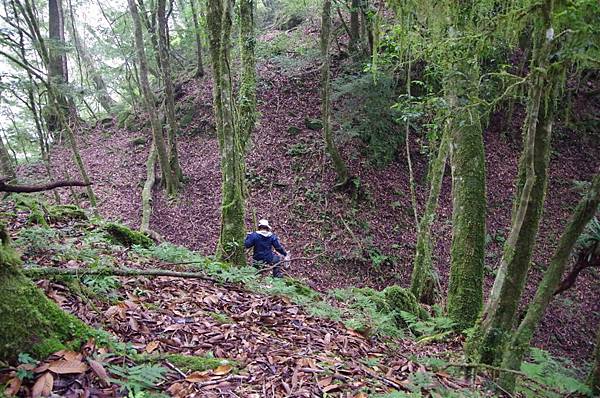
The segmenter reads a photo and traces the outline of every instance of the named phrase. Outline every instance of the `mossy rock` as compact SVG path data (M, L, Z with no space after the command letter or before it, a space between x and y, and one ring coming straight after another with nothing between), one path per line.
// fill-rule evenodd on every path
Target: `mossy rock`
M420 305L412 292L408 289L397 286L390 286L383 290L386 303L390 311L398 314L402 311L410 313L422 319L429 319L429 314ZM399 316L396 320L400 323L404 323Z
M307 128L311 130L318 130L322 129L323 126L321 120L317 119L313 119L305 118L304 122L306 127Z
M88 218L84 210L74 205L58 205L48 208L48 217L50 222L56 222L74 220L80 220L84 221L89 219Z
M109 223L104 226L104 230L108 233L112 242L118 244L129 247L136 245L141 246L145 248L149 248L154 245L153 240L144 233L130 229L130 228L118 223Z
M130 140L131 147L132 146L141 146L145 145L147 141L146 137L137 137Z

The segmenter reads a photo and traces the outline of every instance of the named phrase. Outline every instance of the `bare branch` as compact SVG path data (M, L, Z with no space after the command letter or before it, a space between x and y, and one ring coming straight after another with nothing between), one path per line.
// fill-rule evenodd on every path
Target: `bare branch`
M7 178L3 177L0 180L0 192L28 193L39 192L51 190L60 187L81 186L79 187L89 186L93 183L88 183L77 181L58 181L46 184L38 185L11 185L6 183Z

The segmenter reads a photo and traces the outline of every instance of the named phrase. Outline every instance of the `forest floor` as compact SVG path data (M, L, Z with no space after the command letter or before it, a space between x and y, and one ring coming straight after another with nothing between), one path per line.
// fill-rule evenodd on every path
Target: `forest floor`
M247 178L249 189L247 208L247 227L251 229L255 218L268 218L285 246L295 256L319 256L311 261L293 263L289 273L321 291L339 287L358 286L384 287L391 284L407 285L414 251L416 230L410 200L408 170L402 148L394 161L383 167L374 166L364 155L364 144L355 138L340 137L341 148L352 174L360 179L361 195L355 198L333 190L335 176L323 151L320 131L311 129L306 122L320 117L319 80L317 65L305 52L307 46L287 51L259 63L258 93L260 118L247 159ZM151 227L170 242L185 246L207 255L213 253L219 232L220 183L218 142L214 133L210 78L184 81L177 104L182 130L178 141L181 164L186 178L185 186L176 200L168 200L159 189L155 190ZM137 227L141 216L141 194L151 133L141 113L129 129L116 127L116 120L98 124L80 137L81 152L93 180L101 215ZM531 297L569 215L581 195L574 187L576 181L586 181L600 164L598 142L585 142L571 130L558 123L554 132L548 195L525 297ZM508 125L501 114L493 116L485 133L488 210L487 223L486 285L491 286L510 224L512 198L520 148L517 142L505 136L517 136L523 116L518 108ZM558 355L568 357L580 365L590 358L594 334L600 319L600 286L597 274L584 271L573 288L555 300L539 328L534 344ZM435 227L435 262L445 288L448 273L451 232L451 204L449 170L447 170ZM410 142L416 177L417 199L421 210L427 194L427 156L422 154L419 138L413 138ZM57 176L77 175L67 148L56 147L52 154L53 167ZM266 47L287 31L260 37L261 45ZM317 28L304 27L303 36L316 42ZM591 106L577 97L573 117L577 117L578 109ZM336 59L336 74L349 65L347 60ZM21 174L33 176L36 170L28 169ZM143 138L146 144L138 145L135 138Z
M50 299L94 328L110 332L121 344L121 348L105 349L107 341L89 340L79 352L60 351L39 362L21 355L19 367L0 370L0 383L8 382L7 395L19 391L19 397L37 396L50 378L49 388L56 397L149 397L154 390L176 397L319 397L328 396L362 398L382 395L392 391L421 392L445 397L488 396L483 387L486 379L478 376L471 380L464 380L459 370L441 366L457 356L452 352L461 345L461 337L451 336L438 344L434 341L424 344L408 338L378 338L359 333L340 322L309 311L320 305L334 313L341 310L326 298L293 282L261 278L249 279L244 283L163 277L101 277L88 278L81 274L78 278L43 279L36 283ZM157 268L181 271L182 267L163 260L166 253L150 255L139 248L122 246L110 241L97 221L67 219L51 223L49 228L31 227L29 211L14 207L13 202L3 202L0 209L4 217L9 217L9 230L27 268L38 266L84 270L102 265L141 270ZM182 257L193 253L180 250L174 254ZM436 357L438 366L429 365Z

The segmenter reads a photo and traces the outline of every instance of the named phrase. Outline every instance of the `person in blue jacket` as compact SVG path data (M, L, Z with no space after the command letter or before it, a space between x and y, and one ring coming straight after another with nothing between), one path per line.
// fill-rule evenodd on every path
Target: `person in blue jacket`
M246 238L244 244L247 249L253 248L253 259L255 263L262 263L270 265L273 265L273 277L281 278L283 275L281 268L283 261L289 261L289 256L279 241L278 237L271 232L271 227L266 219L262 219L259 221L257 231L249 233ZM274 253L273 249L280 254L280 255Z

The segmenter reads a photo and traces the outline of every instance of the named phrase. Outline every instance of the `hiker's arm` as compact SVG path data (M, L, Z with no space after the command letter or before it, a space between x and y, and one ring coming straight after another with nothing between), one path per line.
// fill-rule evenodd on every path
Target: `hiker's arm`
M244 243L245 248L247 249L253 246L254 242L254 235L255 234L251 233L246 236Z
M273 237L273 246L278 253L284 256L287 256L287 253L283 247L280 243L277 236L275 234Z

